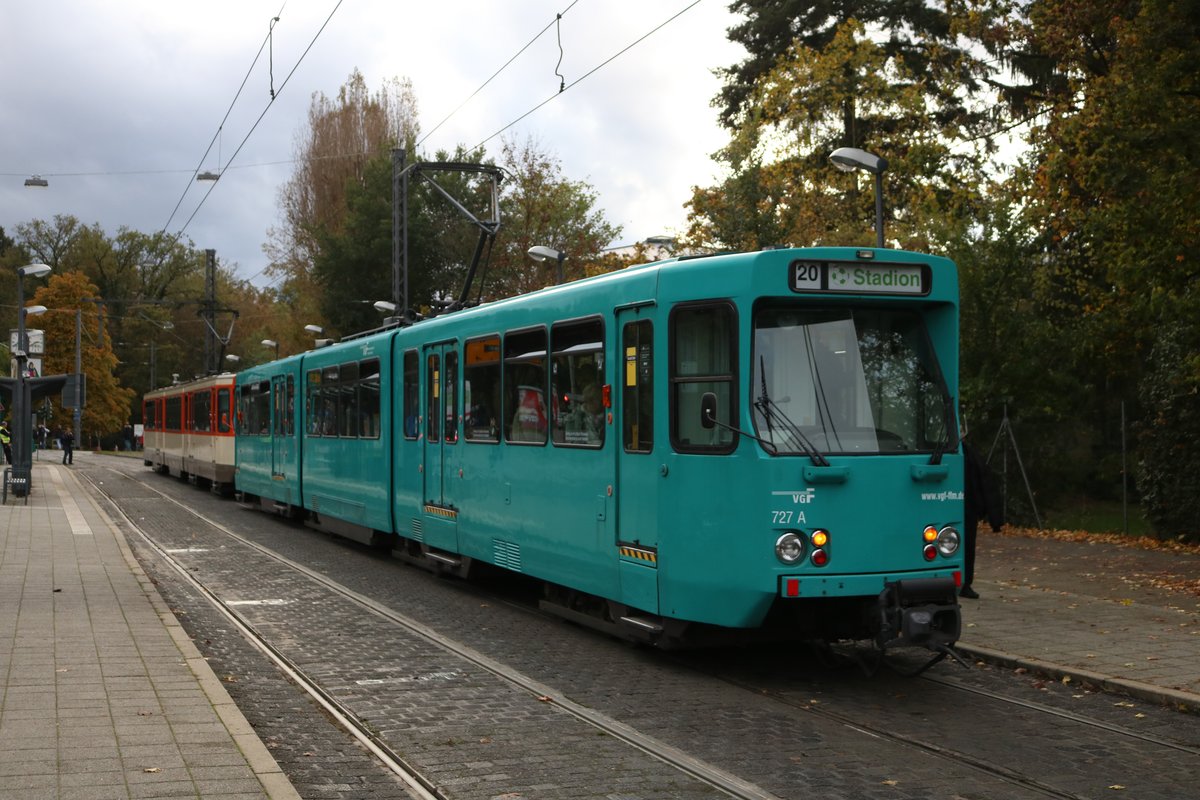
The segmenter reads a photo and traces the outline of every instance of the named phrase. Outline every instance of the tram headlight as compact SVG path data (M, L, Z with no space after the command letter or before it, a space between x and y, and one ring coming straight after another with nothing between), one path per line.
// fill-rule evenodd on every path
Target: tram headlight
M779 561L788 565L795 564L803 558L804 552L804 540L799 534L793 531L787 531L778 538L775 547L775 553Z
M946 526L939 531L936 541L936 546L941 555L947 557L951 556L957 552L960 544L960 535L958 531L951 526Z

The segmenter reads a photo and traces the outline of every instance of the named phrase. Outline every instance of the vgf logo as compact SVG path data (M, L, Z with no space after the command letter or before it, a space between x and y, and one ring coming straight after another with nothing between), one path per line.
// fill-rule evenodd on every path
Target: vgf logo
M815 498L815 489L810 487L801 492L793 493L792 498L794 503L803 504L809 504Z

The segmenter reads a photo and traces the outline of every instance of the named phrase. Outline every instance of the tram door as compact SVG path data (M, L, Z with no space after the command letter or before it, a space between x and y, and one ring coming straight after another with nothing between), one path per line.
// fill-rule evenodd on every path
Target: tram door
M283 479L287 477L288 464L292 457L293 433L292 413L294 405L294 379L289 375L278 375L271 378L271 394L273 406L272 440L272 478Z
M453 483L450 475L459 438L457 390L458 385L459 357L453 342L425 347L424 352L424 388L422 409L424 422L424 542L431 547L447 550L457 550L457 511L452 494Z
M617 543L622 601L631 606L654 613L658 611L658 501L663 482L659 461L654 456L657 434L655 424L653 321L645 316L652 307L642 306L618 313L618 354L613 399L619 422L615 427L621 436L617 448Z

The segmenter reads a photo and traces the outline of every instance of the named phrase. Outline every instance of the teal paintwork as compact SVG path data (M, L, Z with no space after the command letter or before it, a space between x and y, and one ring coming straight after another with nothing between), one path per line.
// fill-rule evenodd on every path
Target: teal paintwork
M730 424L744 432L755 432L753 402L760 388L752 384L756 311L765 301L818 309L902 308L922 318L951 401L956 400L958 372L958 288L955 266L946 259L901 251L818 247L657 262L489 304L342 343L241 373L239 383L289 371L303 388L305 372L369 353L382 361L382 418L380 439L302 438L303 471L290 468L287 481L300 480L304 508L540 578L667 617L738 627L758 627L774 604L824 597L878 596L885 582L902 578L954 576L961 568L961 557L924 559L922 532L927 525L962 527L962 461L955 447L933 466L930 451L830 455L825 467L800 454L773 455L750 435L736 435L730 453L687 453L671 436L675 411L671 406L672 313L683 304L719 300L733 308L735 327ZM598 449L466 441L461 406L454 411L457 441L428 441L429 357L460 356L468 340L592 317L603 320L604 382L611 390L603 446ZM930 280L923 295L794 292L789 272L796 261L921 266ZM622 446L623 382L627 375L621 327L637 320L652 324L654 444L650 452L629 452ZM774 552L775 541L788 529L809 534L818 527L829 531L828 565L782 564ZM256 437L238 437L239 486L270 497L261 465L270 447ZM404 357L415 352L419 363L420 438L406 439L402 422ZM691 414L674 428L699 431ZM460 368L453 396L462 398L464 386Z

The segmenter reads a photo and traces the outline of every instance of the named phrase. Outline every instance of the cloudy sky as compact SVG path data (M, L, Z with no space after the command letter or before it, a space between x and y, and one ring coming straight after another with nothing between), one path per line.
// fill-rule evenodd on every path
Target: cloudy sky
M242 277L262 285L266 230L277 223L277 193L292 173L296 138L304 129L313 93L333 96L356 67L374 92L390 76L411 78L418 98L423 136L453 113L422 145L425 151L486 142L490 154L498 154L502 135L521 141L531 137L560 158L565 176L592 184L608 219L624 228L620 244L682 229L691 186L711 183L718 169L709 156L726 142L710 102L720 88L712 70L738 62L744 53L726 40L726 29L735 23L724 0L448 0L437 2L372 0L42 0L3 3L0 13L0 225L11 235L18 223L67 213L114 234L119 227L184 234L199 248L211 248ZM548 30L462 108L462 103L549 24ZM197 169L225 172L219 184L194 182L191 175ZM25 188L24 179L37 173L50 183L45 189ZM519 117L553 96L550 102L510 127ZM278 16L268 47L264 47L272 18ZM214 151L201 159L220 127ZM567 83L560 95L556 66Z

